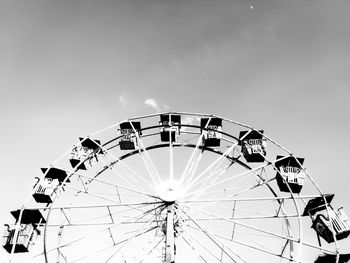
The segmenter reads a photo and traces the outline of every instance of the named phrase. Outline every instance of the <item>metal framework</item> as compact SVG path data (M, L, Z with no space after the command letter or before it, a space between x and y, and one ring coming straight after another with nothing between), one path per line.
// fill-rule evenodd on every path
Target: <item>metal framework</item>
M333 255L337 263L346 262L340 260L343 253L341 243L336 237L337 233L331 223L330 228L334 242L329 244L311 228L313 217L304 214L309 200L323 198L327 215L334 214L326 196L294 155L260 130L216 115L180 112L167 112L137 117L124 120L79 140L74 146L48 166L68 174L52 192L62 194L40 199L40 204L30 200L21 207L12 239L17 240L20 235L21 216L25 209L39 210L45 218L45 224L38 225L41 235L30 252L24 255L16 255L14 245L10 251L10 262L20 262L25 257L32 258L33 262L57 263L92 262L157 262L161 263L204 262L250 263L255 262L313 262L324 254ZM295 193L287 183L281 192L276 181L280 171L276 165L291 157L299 166L305 177L300 193ZM250 147L243 139L253 133L259 135L267 146L267 151L262 153L246 150ZM130 127L127 137L120 132L120 124ZM133 140L127 149L118 146L122 139L125 146L129 137ZM249 159L246 155L248 151L262 156ZM46 169L40 180L44 181L51 169ZM83 149L85 154L77 155L77 149ZM164 138L164 131L168 132L169 138ZM51 200L46 205L43 200ZM70 161L73 152L75 159ZM344 218L344 227L348 222Z

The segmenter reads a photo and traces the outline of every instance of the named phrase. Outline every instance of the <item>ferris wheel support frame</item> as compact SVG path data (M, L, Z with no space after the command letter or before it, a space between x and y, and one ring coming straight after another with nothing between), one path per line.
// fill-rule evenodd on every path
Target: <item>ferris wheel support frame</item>
M165 263L175 263L175 241L174 222L174 203L172 203L167 206L167 211L166 230L166 256Z

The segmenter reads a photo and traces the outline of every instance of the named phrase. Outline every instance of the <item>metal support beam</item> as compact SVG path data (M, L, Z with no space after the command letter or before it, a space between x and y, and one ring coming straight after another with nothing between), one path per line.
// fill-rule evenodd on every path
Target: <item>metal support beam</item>
M175 263L175 244L174 225L174 204L170 204L167 208L167 213L166 232L166 248L165 259L165 263Z

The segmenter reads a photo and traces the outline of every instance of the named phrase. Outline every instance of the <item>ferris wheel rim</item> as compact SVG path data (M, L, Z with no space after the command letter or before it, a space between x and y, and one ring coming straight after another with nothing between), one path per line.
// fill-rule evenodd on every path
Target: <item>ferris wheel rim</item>
M154 114L135 117L130 118L124 121L133 121L146 118L159 116L163 114L176 114L193 116L198 117L216 117L239 126L252 130L259 131L250 126L221 117L217 115L209 114L197 113L175 112L163 112ZM291 197L295 205L297 212L297 216L299 220L299 233L300 238L298 242L299 244L303 244L303 241L301 217L302 216L299 210L299 207L295 200L296 196L289 188ZM191 146L187 145L178 145L175 143L169 143L154 145L148 147L144 147L144 151L153 150L153 148L180 147L180 146L196 148L196 146L192 144ZM320 194L326 202L325 196L321 190L313 179L308 173L302 164L301 167L309 179L313 184ZM91 134L85 138L91 138L106 130L114 128L118 126L123 121L112 125L104 129ZM50 214L54 204L54 202L48 206L49 212L46 218L46 222L44 230L44 239L46 239L46 233ZM292 153L284 148L264 134L265 138L288 153L292 157L296 158ZM205 149L202 145L200 149L221 155L223 154L223 152L219 152L212 148ZM132 153L124 154L122 159L130 157L137 154L137 149ZM50 167L55 167L54 165L66 155L66 153L61 157L52 163ZM47 263L46 246L46 241L44 241L44 252ZM336 252L338 256L338 248L337 239L335 238ZM100 145L103 149L111 141ZM161 125L149 127L149 129L157 128L161 127ZM73 174L72 172L65 180L65 183ZM273 161L270 161L265 157L268 162L271 162L272 166L274 166ZM193 125L193 127L199 128L200 126ZM275 193L275 197L279 197L279 195ZM238 138L233 136L231 137L238 140ZM252 169L248 165L247 169ZM304 197L302 195L301 197L297 197L297 199ZM147 127L142 129L143 130L147 130ZM117 136L114 140L118 140ZM110 150L106 150L107 153ZM273 194L273 190L271 187L272 192ZM266 184L269 186L269 183Z
M141 119L153 116L158 116L162 114L187 114L189 113L177 112L162 112L164 113L159 113L150 115L146 115L127 119L126 121L129 121ZM229 122L240 125L240 126L253 130L253 128L249 126L220 117L221 118ZM195 116L215 117L219 117L220 116L209 114L192 114L194 113L188 115ZM129 157L137 153L137 149L132 153L125 154L125 158ZM168 144L164 144L159 147L168 147L172 144L169 143ZM295 203L296 208L297 206L298 214L299 219L301 216L297 204ZM123 122L118 123L111 126L109 127L115 127L121 123ZM153 126L149 128L157 128L161 126L161 125L157 126ZM270 141L276 143L273 141L265 135L263 135ZM287 150L286 150L290 155L294 157L292 153ZM96 132L92 134L94 135L94 136L98 134L98 132ZM299 227L299 232L302 232L301 227ZM291 191L291 195L294 200L293 194ZM106 143L102 145L104 146L103 147L107 145L107 143ZM145 130L149 127L145 127L147 128L143 128L143 130ZM114 140L115 140L119 139L118 138L117 136ZM275 192L275 196L278 197L278 196ZM233 138L237 139L237 136ZM152 146L156 148L158 147L154 146ZM212 149L212 148L207 147L207 148ZM207 150L209 149L205 149L203 150ZM217 154L221 154L223 153L219 153ZM87 137L90 138L90 136ZM301 242L301 241L302 240L298 241ZM197 127L199 126L194 126Z

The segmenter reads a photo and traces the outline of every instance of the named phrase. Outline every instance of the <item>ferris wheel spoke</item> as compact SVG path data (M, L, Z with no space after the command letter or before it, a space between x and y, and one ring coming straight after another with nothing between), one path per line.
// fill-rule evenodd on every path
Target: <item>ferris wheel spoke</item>
M199 137L198 137L196 145L193 150L190 158L186 165L186 166L181 176L180 181L181 183L190 184L192 180L202 156L202 152L200 151L199 150L204 137L205 131L210 123L212 117L210 116L207 121L201 132Z
M106 167L102 170L106 171L105 170L109 169L115 174L128 184L129 186L137 191L141 191L138 188L138 184L133 183L125 176L129 175L130 178L133 178L133 175L135 175L139 178L143 178L141 180L147 185L149 184L150 185L148 181L144 179L142 176L135 172L131 173L132 171L131 167L130 167L122 160L118 159L118 161L114 161L111 163L106 163L105 161ZM118 163L124 166L119 169L122 169L122 172L117 171L115 167L117 167L114 165ZM116 158L114 157L116 156L112 155L113 158Z
M218 183L218 182L212 184L208 184L204 187L201 188L197 190L193 190L192 192L188 192L185 197L189 197L197 195L197 199L198 198L200 197L199 193L206 193L212 188L214 188L221 185L225 185L225 188L217 190L209 191L209 193L213 194L217 193L218 194L222 194L224 191L229 192L230 190L234 190L238 188L241 190L231 193L230 192L229 196L234 197L257 188L265 185L275 180L275 178L272 178L264 181L260 181L256 184L255 185L241 186L237 186L233 188L229 188L231 187L226 183L229 181L233 181L231 180L235 178L229 178ZM251 174L247 173L243 174L246 176L251 176ZM244 180L244 178L241 179Z
M185 228L183 226L181 229L183 232L183 234L179 236L184 240L184 241L194 252L197 256L199 258L203 261L206 262L208 262L203 255L199 254L199 253L196 249L194 243L193 245L192 239ZM185 236L183 235L184 233L185 235Z
M206 217L197 218L198 221L220 221L233 220L237 220L248 219L246 220L253 219L281 219L292 218L296 218L299 216L295 214L291 214L293 215L277 215L279 216L274 215L270 215L262 216L264 215L258 216L244 216L228 217L224 217L220 219L204 218Z
M113 202L111 203L120 203L120 202L114 199L109 198L104 196L100 194L94 193L89 191L85 191L79 188L72 186L68 185L64 186L68 189L72 190L75 193L81 194L81 193L97 198L101 200Z
M130 185L138 191L140 191L138 188L139 184L140 186L140 181L137 181L135 177L136 177L144 183L144 185L146 185L150 187L152 187L154 186L141 175L134 170L122 160L119 160L118 162L122 167L118 168L122 170L121 172L117 171L117 169L115 165L112 166L112 172L113 172L124 179L124 181L127 181L129 185ZM132 180L133 178L135 182L134 183L130 182L130 180L125 177L124 174L127 176L129 175Z
M197 208L191 207L192 210L195 210L200 213L204 214L213 218L213 219L220 220L234 224L253 230L257 232L263 233L272 236L270 237L275 237L284 239L289 240L294 242L298 242L299 241L292 238L293 237L286 236L271 232L271 231L252 226L238 221L233 219L229 219L215 215L216 214L209 213L206 211ZM183 211L185 210L180 209Z
M124 218L126 220L131 220L128 222L123 220L123 224L129 224L133 223L131 216L127 216L124 214L133 211L137 211L147 213L151 209L143 210L153 204L145 204L141 206L137 205L138 206L128 205L130 208L119 211L112 213L109 207L114 207L109 205L103 206L84 207L66 208L59 208L65 214L64 210L72 211L76 210L79 211L85 209L106 208L107 213L101 216L88 218L84 218L84 220L76 221L72 219L68 220L66 214L65 217L68 224L47 224L47 227L54 227L61 226L59 227L68 226L74 227L81 226L87 226L110 225L115 225L115 220L113 216L117 215L121 218ZM97 222L89 223L92 221L101 220L103 219L109 219L110 222L105 222L105 220L102 222ZM153 207L150 211L152 212Z
M260 219L264 220L265 219L271 219L275 220L280 219L297 218L300 216L297 214L286 214L279 212L278 212L274 214L264 214L255 212L250 210L236 209L235 208L235 212L242 212L248 214L253 214L251 215L247 215L243 216L243 215L239 216L223 217L218 218L206 217L197 217L196 220L199 221L217 221L238 220L242 220L247 219L245 220L254 219L252 220ZM221 207L215 206L219 209ZM208 206L204 207L208 209ZM185 206L183 207L190 208L186 206ZM232 223L235 224L235 222Z
M106 180L93 177L82 174L77 174L77 176L89 179L99 183L115 187L125 190L130 192L148 197L154 198L158 198L156 196L149 193L145 192L132 188L126 186L111 182L107 181ZM82 191L84 192L83 189ZM67 187L67 184L66 185Z
M198 204L205 204L211 206L213 206L217 204L229 202L229 203L234 202L238 203L251 202L257 202L256 206L257 204L258 206L258 202L267 201L275 201L279 203L279 207L281 207L281 204L288 201L293 202L293 200L301 200L318 198L320 196L318 195L301 195L297 196L278 196L256 197L248 197L234 198L234 196L230 198L215 198L207 199L209 198L203 199L189 199L182 201L182 204L187 204L191 205Z
M229 165L228 163L225 167L218 171L216 171L216 169L212 172L211 172L210 176L209 176L203 180L202 184L199 191L198 192L194 197L195 200L199 198L203 193L207 192L208 185L214 184L218 179L218 178L224 174L228 171L232 164L231 162ZM215 178L212 178L213 177ZM221 192L222 194L222 191Z
M211 118L212 117L210 117L205 125L205 127L204 128L201 132L197 140L196 146L194 148L191 154L191 156L187 163L183 172L181 176L180 181L182 184L185 180L186 182L186 183L191 181L192 177L195 172L196 168L197 170L197 165L202 156L201 152L199 151L198 151L202 142L204 134L204 129L205 129L207 128L210 122ZM198 157L198 152L199 152L199 156ZM197 158L196 156L197 154Z
M192 241L190 240L192 239L196 241L199 245L216 259L220 261L218 262L222 262L222 258L220 259L211 251L204 245L199 241L192 235L189 235L187 230L183 227L182 229L185 234L186 234L186 238L181 235L181 236L186 243L194 250L196 251ZM248 262L242 259L238 254L233 252L232 250L227 247L225 248L222 244L221 251L225 249L223 248L230 250L230 252L236 256L239 260L244 263L248 263ZM200 258L207 262L204 258L204 256L200 255L197 253ZM224 252L221 252L221 258L223 253ZM199 228L194 228L197 230L199 230ZM188 226L186 227L190 227L192 226Z
M133 179L134 175L141 180L147 185L153 186L145 179L145 178L134 170L128 165L124 162L122 158L119 158L113 154L110 150L101 145L99 145L95 140L94 142L101 148L105 154L106 155L107 154L112 157L113 161L111 163L103 162L107 165L100 172L96 174L94 178L98 177L101 174L108 169L110 169L123 179L123 180L127 182L130 186L138 191L137 186L139 184L132 184L124 175L124 174L129 175ZM120 168L123 172L122 173L118 173L113 169L116 164L120 164ZM91 181L87 182L90 183Z
M211 234L208 233L208 231L201 227L199 223L193 218L186 213L183 209L180 208L182 212L192 222L204 235L208 237L211 242L221 250L223 254L224 254L228 257L234 262L237 263L237 259L234 259L232 255L230 255L224 248L223 250L224 244L219 244L220 242L214 238ZM234 252L234 256L236 256L237 258L237 256ZM221 260L220 261L221 263Z
M161 179L159 173L154 164L148 153L148 152L139 134L136 130L131 121L129 122L134 132L137 139L137 140L141 146L138 150L145 166L148 173L153 183L153 185L156 185L161 182ZM144 156L143 154L144 152Z
M182 174L180 180L181 183L188 183L192 178L197 168L199 162L202 156L202 152L199 150L201 145L204 134L204 130L203 130L197 140L197 142L193 150L192 151L190 158L188 161Z
M79 258L69 262L70 263L74 263L79 262L83 260L87 259L102 253L103 252L114 247L114 245L110 246L109 246L101 249L95 252L91 253L87 254L89 255L84 255L83 257L79 257Z
M201 172L198 176L194 177L194 179L189 182L189 188L190 188L196 185L197 182L214 167L218 164L225 158L229 155L229 153L239 144L237 143L233 143L226 151L215 160L205 169Z
M115 158L114 164L121 164L122 167L123 165L123 171L132 176L134 175L148 185L152 187L154 186L140 174L137 172L130 166L124 161L125 158L131 154L129 152L129 154L121 156L120 158ZM136 150L132 153L135 153L139 152L142 158L143 157L141 153L140 152L140 149ZM152 181L154 180L153 177L151 177ZM148 175L151 176L151 174ZM141 142L142 144L142 141Z
M97 251L84 256L74 260L69 263L74 263L79 262L83 260L87 259L102 253L107 250L109 250L117 246L122 245L129 241L129 239L125 239L123 240L118 242L110 246L105 247ZM142 235L148 232L153 230L154 229L150 229L146 231L143 231L145 232L139 234L138 236Z
M244 189L242 189L233 193L232 193L228 195L232 197L231 198L225 199L220 198L214 199L212 200L215 201L220 201L229 200L236 201L234 200L239 200L241 199L234 198L232 198L253 190L266 185L275 180L275 178L273 178L265 181L259 182L256 184L252 186L240 187ZM222 191L215 191L211 192L212 194L217 193L221 193L224 191L220 190ZM288 197L288 199L292 199L292 197ZM240 200L242 201L245 199L242 199ZM195 201L195 199L191 200L194 201ZM247 197L246 199L248 200ZM283 201L283 198L282 199Z
M155 249L164 241L164 237L159 238L156 234L153 239L144 247L140 249L144 252L142 254L138 252L135 251L135 256L131 259L135 262L136 258L137 260L137 262L141 263L151 254L152 254ZM138 255L138 260L137 258ZM142 255L139 255L140 254Z
M206 236L227 256L234 262L236 263L236 260L232 258L232 256L227 253L222 247L223 245L218 243L218 241L213 238L208 232L201 227L197 221L188 215L185 211L180 208L181 210L192 223L194 223L199 230ZM221 260L220 261L221 263Z
M58 208L58 207L51 210L60 210L75 211L73 210L79 211L84 209L87 210L91 210L99 208L103 208L106 209L106 213L105 217L109 216L116 214L122 215L131 211L139 211L145 213L146 213L150 210L163 206L163 204L159 203L146 203L142 204L127 204L119 206L111 205L104 205L88 206L66 207ZM118 212L111 213L111 208L125 208L127 209L119 210L118 211ZM159 205L156 208L155 205ZM86 221L85 219L81 222ZM148 207L152 206L152 208Z
M209 233L213 236L217 237L223 240L241 245L251 249L259 251L267 254L272 255L279 258L289 260L294 260L290 257L287 257L282 255L282 254L274 252L269 249L263 248L265 247L259 247L259 243L258 245L254 245L241 241L240 241L233 239L228 239L228 238L223 236L216 233L210 232L212 231L206 231ZM197 227L195 227L191 226L191 228L196 230L199 231L203 231Z
M249 191L251 191L255 189L260 188L260 187L270 185L268 184L275 180L275 178L272 178L267 180L261 181L260 181L255 185L241 189L240 191L235 192L232 194L230 195L233 197L241 195Z
M104 208L123 207L143 207L151 205L163 205L163 202L159 201L155 201L153 202L149 202L129 203L123 203L111 204L91 205L68 206L53 206L52 205L51 210L58 210L65 209L63 210L75 209L94 208ZM47 207L35 207L38 209L43 210L47 209ZM32 208L27 208L30 209L34 209L34 207Z
M202 193L210 189L211 188L217 187L223 185L230 187L228 184L229 182L233 183L231 182L241 176L243 181L245 177L253 175L257 177L258 177L257 184L252 186L250 185L243 189L235 193L229 195L232 196L236 196L238 195L254 189L261 186L266 185L275 180L275 176L274 178L267 179L267 180L262 178L257 172L258 171L265 168L270 165L269 162L268 164L264 164L258 167L242 172L231 177L220 180L211 184L207 184L204 188L201 188L197 190L195 190L186 194L186 197L202 192Z
M105 232L122 225L130 223L134 223L134 224L139 222L154 211L158 209L160 210L154 214L156 215L152 215L151 219L147 219L147 221L145 222L141 222L141 224L150 223L148 222L154 223L153 219L162 212L164 208L163 205L161 205L149 210L145 212L144 211L141 213L135 216L113 224L113 226L104 228L93 232L70 241L65 242L65 243L50 249L46 251L46 253L50 253L59 249L72 246L73 245ZM35 256L36 257L43 255L43 253L41 253ZM121 241L121 243L127 242L126 241L126 240Z
M216 255L205 246L204 244L194 237L191 238L203 249L208 253L218 262L222 263L222 260ZM199 255L200 259L201 259L205 262L210 262L206 260L205 261L205 257L197 252L195 246L189 244L187 240L183 237L181 238Z
M283 253L277 253L262 245L262 244L250 239L247 240L251 242L249 243L239 241L233 238L233 236L230 238L220 235L218 233L201 228L197 225L196 226L192 226L188 225L188 227L189 227L196 230L200 232L204 231L211 235L216 237L222 240L227 241L231 243L235 243L251 248L279 257L291 260L291 258L287 257L282 257ZM243 262L247 262L242 259L242 258L227 247L228 250L232 252L235 256L238 256ZM198 221L198 219L195 220ZM289 240L286 241L289 242Z
M241 188L241 189L230 194L230 196L234 197L237 196L241 195L247 192L258 188L262 186L264 186L275 180L275 178L272 178L264 181L260 181L256 184L251 186L252 185L239 187ZM227 191L231 190L231 189L227 189L229 190ZM233 190L235 190L236 189L232 189Z
M107 197L106 196L110 194L106 193L102 194L100 193L96 193L89 191L85 191L79 188L72 186L68 185L64 186L68 189L72 190L74 193L78 193L80 194L82 193L89 196L102 200L111 202L116 204L120 204L121 202L118 197L118 200ZM151 196L150 196L150 197L154 198Z
M134 239L149 232L158 228L158 226L152 226L154 227L149 226L153 223L153 220L157 217L157 213L156 215L153 215L141 229L135 234L129 238L125 240L124 239L124 244L111 255L105 262L106 263L110 262L126 245ZM161 212L160 210L159 214Z
M189 189L193 188L198 187L201 182L201 181L198 180L202 177L215 166L217 166L219 162L221 162L223 159L228 157L228 153L234 148L236 147L237 143L234 143L226 152L222 153L220 153L220 157L218 158L209 165L201 174L197 176L196 180L197 182L192 181L191 185L189 185ZM237 174L229 178L225 178L221 180L214 182L208 186L207 187L206 189L224 184L227 185L228 182L235 180L240 177L245 178L243 177L248 176L256 170L257 171L267 166L267 164L264 164L264 165L257 167L253 169L249 169L246 171ZM228 169L233 163L231 162L228 166Z
M86 255L75 260L70 262L71 263L75 263L91 257L101 253L107 250L109 250L115 247L122 245L122 246L130 240L131 239L125 239L121 241L119 241L119 242L107 247L103 248L96 252L92 253L91 253L88 255ZM143 232L138 234L136 237L140 236L153 230L154 230L154 227ZM108 262L107 260L106 262Z
M65 263L69 263L69 261L68 261L66 256L64 255L60 249L57 249L60 257L62 257L64 259Z
M256 176L258 179L258 186L260 186L260 182L267 182L267 183L272 181L275 180L275 177L267 180L263 179L262 176L257 173L257 171L259 171L263 172L263 170L277 162L287 158L288 157L283 157L277 160L271 161L270 161L259 166L252 168L251 168L246 171L239 173L234 176L230 178L226 178L209 185L206 188L206 190L212 187L223 185L227 185L228 182L232 181L238 177L244 176L248 176L252 174ZM210 164L213 165L213 164L214 163Z
M191 207L191 209L198 211L200 213L205 214L211 217L212 218L221 219L222 221L229 222L255 231L269 235L273 237L280 238L285 239L283 240L288 240L291 242L296 243L310 247L324 252L327 253L333 254L335 252L326 248L306 242L291 238L291 237L278 234L262 229L245 224L232 219L227 219L207 212L202 210Z

